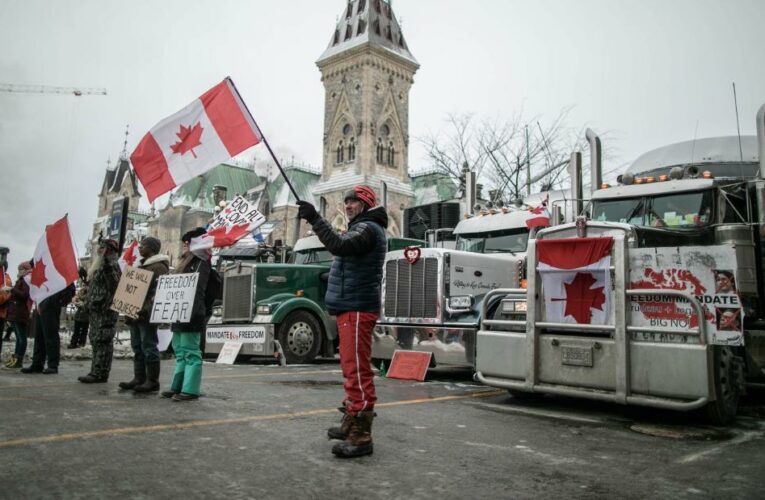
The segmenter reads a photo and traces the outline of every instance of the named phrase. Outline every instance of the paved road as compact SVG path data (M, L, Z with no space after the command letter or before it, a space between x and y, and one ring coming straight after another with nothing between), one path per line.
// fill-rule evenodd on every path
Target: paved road
M7 369L0 370L0 471L0 498L438 498L530 498L534 497L643 498L760 498L765 467L765 409L762 398L751 400L734 426L725 429L700 426L689 416L557 398L517 401L503 392L474 384L467 372L433 372L425 383L377 379L380 402L374 427L375 455L350 461L333 458L324 430L340 420L336 407L341 398L342 382L337 362L308 366L237 365L233 366L204 365L203 399L186 404L119 391L117 381L130 379L131 360L116 360L109 384L83 385L75 377L88 371L89 361L65 360L58 375L23 375ZM163 362L162 382L166 388L173 360Z

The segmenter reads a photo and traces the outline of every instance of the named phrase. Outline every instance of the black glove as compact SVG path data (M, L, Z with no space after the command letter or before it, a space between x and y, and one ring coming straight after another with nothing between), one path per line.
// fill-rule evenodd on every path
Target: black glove
M311 224L315 223L320 217L314 206L310 203L302 200L296 202L299 207L298 212L298 216L306 221Z

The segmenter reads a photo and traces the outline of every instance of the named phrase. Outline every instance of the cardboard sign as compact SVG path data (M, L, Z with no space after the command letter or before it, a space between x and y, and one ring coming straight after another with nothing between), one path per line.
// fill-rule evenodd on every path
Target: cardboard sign
M395 350L387 374L388 378L423 381L430 365L432 354L431 352L420 352L400 350Z
M208 231L218 228L252 223L260 221L260 224L266 220L265 216L258 211L255 205L240 195L234 198L226 207L222 209L219 213L209 225Z
M672 297L651 294L651 289L668 289L684 291L696 297L702 305L708 343L722 345L743 345L743 329L744 311L738 294L739 286L745 286L753 281L747 276L737 276L735 248L725 245L704 246L630 249L630 289L645 289L645 294L630 297L628 308L631 325L639 326L675 328L693 328L698 326L698 319L689 303ZM641 340L661 341L661 334L645 332L634 332L632 337ZM740 277L744 279L744 283L739 282Z
M159 276L151 314L150 323L173 323L177 322L186 323L190 320L194 302L199 275L198 273L190 273L186 274L174 274Z
M133 319L137 318L141 310L153 276L153 272L129 266L126 266L123 271L110 309Z
M243 344L242 342L234 341L227 341L223 346L216 360L216 364L234 364L237 356Z

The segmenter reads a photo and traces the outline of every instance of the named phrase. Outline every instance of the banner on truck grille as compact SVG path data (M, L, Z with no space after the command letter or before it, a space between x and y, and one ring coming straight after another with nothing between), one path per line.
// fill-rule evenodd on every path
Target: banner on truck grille
M628 303L629 325L674 328L694 328L698 326L698 318L690 304L676 298L650 294L650 289L669 289L683 291L694 295L702 304L706 326L708 342L721 345L743 345L743 328L744 313L739 296L735 250L730 246L719 245L713 246L629 249L630 289L646 289L645 295L631 297ZM639 332L633 336L640 340L662 340L662 335Z
M593 238L576 238L537 240L538 264L537 268L541 277L545 301L544 306L545 319L550 322L600 325L608 323L611 299L611 284L610 280L611 250L613 242L612 237L597 237Z

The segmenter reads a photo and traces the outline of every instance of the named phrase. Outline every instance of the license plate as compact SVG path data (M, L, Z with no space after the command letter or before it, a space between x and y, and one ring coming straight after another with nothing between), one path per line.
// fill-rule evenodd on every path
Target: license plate
M593 362L592 347L565 346L561 346L562 350L562 364L565 365L593 367Z
M246 344L264 344L266 340L266 330L265 326L243 326L239 327L216 327L208 328L206 335L206 343L224 343L228 341L237 341Z

